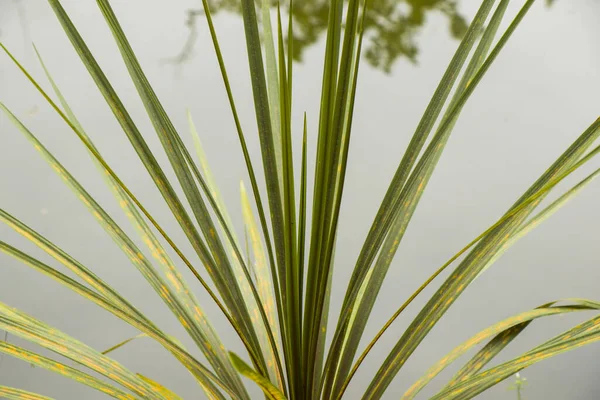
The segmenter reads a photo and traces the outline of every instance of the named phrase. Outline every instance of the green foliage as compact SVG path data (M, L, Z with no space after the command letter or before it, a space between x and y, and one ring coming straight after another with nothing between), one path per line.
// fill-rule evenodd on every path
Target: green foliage
M293 60L301 49L295 39L298 13L310 2L286 3L289 19L283 20L280 8L271 22L270 3L244 0L239 5L243 18L262 168L256 168L247 146L212 17L208 0L202 2L246 166L251 190L240 184L245 246L240 243L190 114L189 123L197 157L192 157L143 72L108 0L97 0L176 179L170 180L155 156L59 0L48 0L65 32L100 91L212 282L205 282L195 265L136 197L94 145L42 62L58 103L54 102L27 70L3 45L3 50L86 147L106 183L153 257L149 259L109 214L5 104L0 103L1 110L78 197L178 320L205 358L200 361L90 269L8 211L0 208L0 220L66 267L75 279L1 240L0 250L31 268L55 280L139 330L138 334L101 352L26 314L0 302L0 329L76 362L73 366L0 340L0 352L62 375L118 399L180 400L175 392L152 379L131 371L110 356L134 339L155 340L186 368L209 399L249 399L242 375L258 385L268 399L341 399L365 358L394 321L444 269L454 268L395 344L362 397L379 400L409 358L459 296L515 242L543 222L591 183L600 172L598 168L539 211L538 207L561 182L600 153L600 146L593 147L600 134L600 119L595 120L518 199L504 215L439 268L406 300L357 357L358 348L386 275L462 109L532 6L534 0L526 0L503 33L498 34L510 0L484 0L470 25L460 30L463 37L420 121L377 212L358 257L328 347L326 343L330 318L331 283L335 272L336 240L346 175L363 38L375 22L374 14L391 5L378 0L334 0L321 4L326 40L314 170L310 171L307 159L307 115L303 120L302 149L293 149L296 124L292 117ZM497 355L536 319L583 311L599 312L600 303L583 299L566 299L517 314L486 328L443 357L407 390L402 398L411 400L441 372L467 352L487 342L432 399L469 399L536 362L600 340L600 316L596 316L511 360L489 368ZM241 357L229 352L200 306L201 302L179 270L187 267L211 299L218 306L247 352ZM10 399L48 399L36 394L0 385L0 395ZM314 172L312 198L308 198L307 175ZM267 192L260 191L257 173L262 169ZM294 153L301 152L301 167L294 166ZM312 200L312 215L307 216L307 202ZM171 250L179 257L173 261L168 254Z

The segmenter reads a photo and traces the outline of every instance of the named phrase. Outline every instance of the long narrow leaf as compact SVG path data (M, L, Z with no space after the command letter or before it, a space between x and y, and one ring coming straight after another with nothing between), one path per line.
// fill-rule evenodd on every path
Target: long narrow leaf
M483 391L509 377L515 373L534 364L543 360L557 355L600 340L600 316L590 320L594 326L586 333L572 337L566 337L550 345L542 346L535 350L528 352L521 356L473 376L444 390L431 398L431 400L445 400L468 399L472 398Z
M0 241L0 250L15 258L36 270L50 277L71 290L96 304L136 328L143 332L161 344L177 358L197 379L203 388L219 399L224 399L212 381L227 391L231 390L200 363L191 356L178 344L148 321L141 320L134 315L130 314L115 306L105 298L56 270L11 246L5 243Z
M74 368L41 355L34 353L15 345L6 342L0 341L0 352L22 360L32 365L43 368L55 373L59 374L97 390L113 398L121 400L136 400L136 397L101 380Z
M401 202L405 205L398 213L383 244L379 255L372 269L372 273L368 285L365 289L369 296L363 296L360 301L357 296L354 300L353 310L351 313L357 316L352 322L348 321L344 342L344 350L340 355L338 379L335 390L339 390L343 380L347 379L347 375L356 352L361 338L386 275L407 228L410 217L408 217L418 202L418 197L423 191L423 186L419 185L412 194L413 198L409 195L405 195ZM450 108L463 92L474 74L484 61L509 2L508 0L502 0L500 4L494 13L488 26L485 30L482 38L469 63L450 104ZM409 162L407 158L402 161ZM418 134L424 134L424 130ZM412 143L416 146L417 142Z
M366 393L367 397L373 395L378 399L390 382L419 344L446 311L473 280L480 271L539 203L538 201L531 204L498 227L482 240L478 244L456 269L432 298L413 322L384 363ZM515 204L513 208L517 206L555 176L563 172L573 165L582 154L598 137L598 124L600 120L590 126L580 137L532 186ZM506 41L514 31L533 3L533 0L526 2L497 45L456 104L455 109L459 109L483 75L497 55ZM425 166L429 164L428 156L435 157L436 139L443 140L442 136L436 135L428 148L431 152L426 151L419 163ZM452 124L452 118L447 118L439 129L440 133Z
M550 217L576 196L600 174L600 168L590 174L545 208L523 224L506 242L502 248L495 255L481 271L477 277L478 277L482 274L503 255L505 251L513 245L520 239L526 235Z
M91 197L79 183L37 139L1 102L0 107L33 145L86 206L115 242L123 251L174 314L179 317L182 324L188 331L193 339L202 344L202 332L195 329L195 317L186 310L178 297L174 294L172 290L157 273L141 251L137 247L96 201ZM196 314L197 318L201 318L203 314Z
M201 229L211 254L208 253L202 242L198 243L201 257L231 312L233 317L236 318L252 348L251 354L255 356L254 361L261 370L266 371L266 363L260 351L256 333L240 287L222 242L216 233L216 227L194 180L193 171L188 167L185 150L178 142L179 136L147 79L108 1L104 0L97 0L100 8L120 50L123 59L166 153Z
M124 191L92 154L92 158L112 192L132 224L137 230L153 256L157 259L171 287L182 303L193 325L188 328L198 331L194 335L196 343L201 349L217 373L223 380L228 382L241 393L246 393L237 374L230 363L224 347L204 313L189 286L159 241L143 219L133 203ZM65 112L73 124L87 140L91 147L97 150L79 122L45 65L37 49L35 49L39 60Z
M557 302L546 304L533 310L522 313L506 319L480 332L450 352L434 365L416 382L405 392L402 398L404 400L413 399L419 392L424 387L444 369L458 358L476 345L493 336L498 335L518 325L543 317L593 309L597 308L579 305L576 307L566 306L552 307L553 303L559 303Z
M163 396L153 391L151 387L141 380L133 373L117 362L105 356L73 338L15 309L9 307L3 303L0 303L0 326L3 330L39 345L70 359L75 360L79 363L104 376L130 390L138 396L149 399L166 400Z
M8 400L54 400L54 399L31 392L19 389L6 386L0 385L0 396Z

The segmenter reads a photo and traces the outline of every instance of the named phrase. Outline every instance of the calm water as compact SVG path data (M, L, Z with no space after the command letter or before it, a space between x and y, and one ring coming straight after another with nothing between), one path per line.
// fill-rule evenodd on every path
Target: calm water
M559 0L549 3L539 0L467 105L394 263L364 338L370 338L412 291L441 264L494 221L600 113L599 0ZM348 180L342 212L332 310L336 310L361 243L405 147L479 0L373 1L358 90ZM599 299L598 200L600 189L597 183L511 250L498 263L470 287L429 336L391 386L386 398L396 398L437 359L479 330L503 318L558 298L581 297ZM235 221L240 221L238 183L246 176L212 48L202 16L193 17L198 1L168 2L133 0L113 4L151 81L178 128L186 130L185 108L193 113L215 173ZM0 118L0 204L70 252L123 292L172 334L185 337L177 323L82 206L5 118ZM10 0L0 0L1 39L41 78L34 55L27 44L33 39L87 130L110 163L180 243L184 243L166 209L44 1L22 2L22 14ZM135 334L134 330L44 277L2 255L0 300L37 316L101 350ZM0 56L0 100L8 105L126 228L127 224L77 140L40 99L5 56ZM324 1L298 2L294 108L298 135L303 111L307 111L314 144L326 21ZM550 360L522 372L528 378L527 399L590 400L600 395L597 377L600 346L592 346ZM159 146L94 1L65 0L64 4L151 144ZM215 1L217 27L243 123L250 137L255 126L242 25L233 0ZM162 381L185 398L197 398L195 384L161 348L143 339L114 354L131 369ZM4 357L0 366L0 384L25 388L60 399L101 399L99 394L27 364ZM379 364L418 309L416 302L372 353L348 393L352 400L365 388ZM582 319L578 316L534 323L501 359L514 356ZM208 299L204 306L233 350L242 350ZM1 238L47 260L40 252L2 226ZM505 382L480 397L484 399L516 399ZM258 142L251 140L251 151L258 157ZM515 1L507 15L514 15L520 3Z

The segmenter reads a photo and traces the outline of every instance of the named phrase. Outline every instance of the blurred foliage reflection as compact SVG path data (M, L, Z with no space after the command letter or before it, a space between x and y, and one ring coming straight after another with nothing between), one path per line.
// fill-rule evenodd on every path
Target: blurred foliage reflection
M368 39L364 54L369 64L388 73L395 62L404 57L416 63L419 52L417 41L419 33L425 25L429 14L442 15L448 22L448 32L452 38L461 39L468 26L467 20L460 14L455 0L370 0L368 12L365 22L365 32ZM300 61L306 49L315 43L326 32L329 0L296 0L293 5L294 27L294 59ZM179 55L171 60L178 63L184 62L191 56L197 35L196 27L203 14L202 10L189 10L186 24L190 30L190 37ZM239 0L208 0L212 14L216 14L220 12L241 13ZM287 4L281 6L288 12ZM277 2L273 1L272 6L276 7Z

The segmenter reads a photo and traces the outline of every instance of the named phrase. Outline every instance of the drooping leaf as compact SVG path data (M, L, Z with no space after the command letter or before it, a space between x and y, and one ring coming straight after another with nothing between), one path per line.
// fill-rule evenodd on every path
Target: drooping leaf
M43 368L66 377L100 391L109 396L121 400L136 400L136 397L122 390L99 379L78 370L72 367L38 354L34 353L23 348L0 340L0 352L22 360L29 363L34 366ZM0 395L3 393L0 388Z
M161 395L154 392L152 388L119 363L103 355L77 340L17 310L0 303L0 327L5 331L46 348L58 354L76 361L81 364L119 384L142 398L161 400L167 400Z
M0 396L8 400L54 400L54 399L31 392L19 389L6 386L0 385Z
M190 371L206 391L220 399L224 399L215 385L217 385L232 394L231 390L210 371L194 358L177 343L173 341L170 335L166 335L148 320L137 315L126 311L114 305L105 298L51 267L9 245L4 242L0 241L0 250L29 266L35 270L48 276L71 290L87 299L143 332L166 348ZM61 334L61 331L53 330L57 334ZM98 352L102 357L106 356Z
M416 382L405 392L402 398L404 400L413 399L415 395L443 370L458 358L479 343L493 336L498 335L510 330L514 327L531 321L535 319L555 315L560 315L573 312L594 309L599 309L600 307L574 303L574 306L557 306L553 307L553 303L558 303L563 301L556 301L556 302L545 304L533 310L522 313L506 319L480 332L450 352L434 365Z
M584 333L574 336L565 336L561 335L560 339L550 341L545 345L540 346L535 349L507 362L501 364L493 368L479 373L445 389L431 398L433 400L454 400L459 399L464 400L472 398L485 390L507 378L519 371L543 360L577 348L586 345L596 342L600 340L600 317L596 317L590 320L590 328Z

